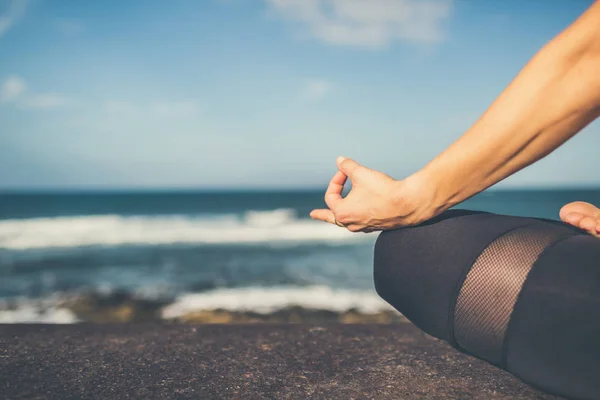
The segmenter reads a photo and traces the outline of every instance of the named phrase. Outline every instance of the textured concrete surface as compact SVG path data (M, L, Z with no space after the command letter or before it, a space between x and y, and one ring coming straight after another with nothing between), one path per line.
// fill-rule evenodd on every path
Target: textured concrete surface
M524 384L510 375L481 361L457 352L448 345L425 335L410 324L386 325L197 325L124 324L120 325L71 325L67 326L15 325L0 325L0 397L10 399L128 398L159 399L183 398L224 399L238 398L261 399L313 398L344 399L557 399Z

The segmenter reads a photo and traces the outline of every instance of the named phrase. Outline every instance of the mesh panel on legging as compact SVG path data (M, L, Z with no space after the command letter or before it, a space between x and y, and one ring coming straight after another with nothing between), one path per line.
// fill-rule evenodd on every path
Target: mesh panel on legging
M544 226L526 226L508 232L494 241L479 255L466 277L456 302L454 317L454 337L457 345L466 351L495 364L500 364L502 357L502 347L508 323L518 296L530 270L542 251L562 236L561 230L548 229Z

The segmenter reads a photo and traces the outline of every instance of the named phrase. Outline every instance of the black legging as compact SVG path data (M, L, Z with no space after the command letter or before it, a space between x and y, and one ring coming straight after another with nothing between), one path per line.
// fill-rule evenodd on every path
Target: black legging
M600 398L600 240L578 229L557 221L507 216L460 210L451 210L419 226L384 232L379 236L375 248L374 276L376 289L379 295L427 333L444 340L460 350L487 361L548 392L575 398Z

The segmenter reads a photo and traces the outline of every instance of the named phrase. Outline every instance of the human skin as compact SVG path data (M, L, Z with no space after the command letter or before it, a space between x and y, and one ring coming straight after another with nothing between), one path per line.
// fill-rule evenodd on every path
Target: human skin
M338 171L332 178L325 195L326 209L313 210L310 217L344 227L353 232L387 230L421 223L460 203L551 153L600 115L600 0L597 0L573 23L540 50L527 64L480 118L455 142L416 173L402 180L396 180L387 175L360 165L353 160L342 157L337 158ZM600 211L592 205L580 202L567 204L559 213L562 219L593 234L600 234ZM352 180L352 190L344 199L341 193L347 179Z

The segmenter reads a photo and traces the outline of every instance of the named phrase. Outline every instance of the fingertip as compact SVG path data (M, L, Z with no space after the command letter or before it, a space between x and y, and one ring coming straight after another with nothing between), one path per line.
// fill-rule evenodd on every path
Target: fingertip
M559 211L559 218L564 221L566 222L566 219L569 213L568 212L568 205L566 205L562 207L561 208Z
M315 209L311 211L310 214L309 214L312 219L320 219L320 217L323 213L323 210L319 209Z
M573 225L576 225L580 222L583 217L583 215L579 213L576 212L572 212L567 214L562 217L563 221Z
M316 220L320 220L326 222L330 222L330 221L333 217L333 213L328 209L314 209L310 214L311 218L315 219Z
M333 183L339 185L344 185L347 179L347 176L340 170L338 170L334 175L331 180L330 183Z

